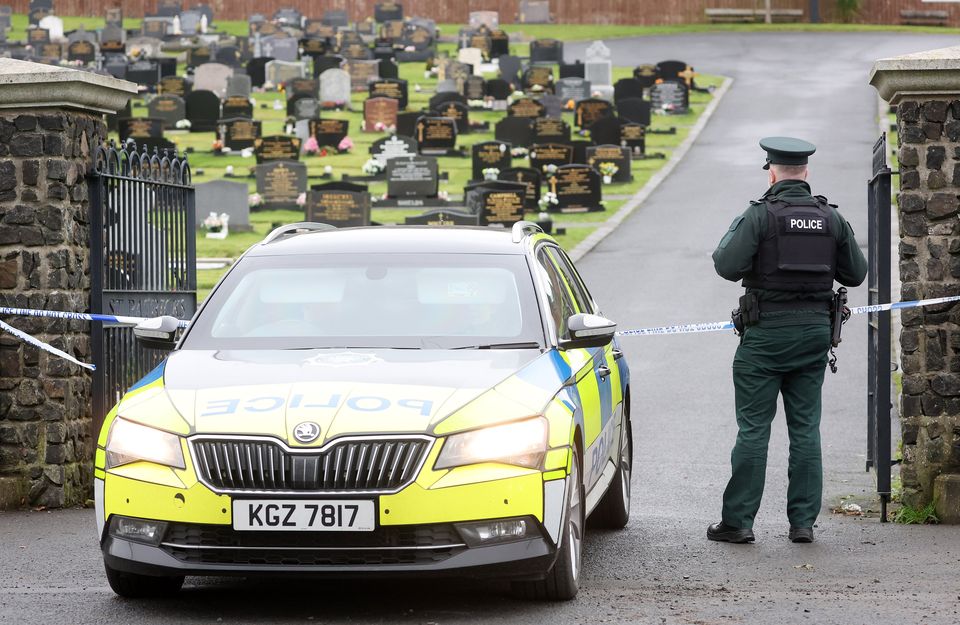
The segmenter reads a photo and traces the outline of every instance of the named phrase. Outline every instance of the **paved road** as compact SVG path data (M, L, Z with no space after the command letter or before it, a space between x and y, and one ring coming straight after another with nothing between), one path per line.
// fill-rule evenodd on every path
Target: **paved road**
M729 471L728 456L735 435L729 367L736 344L732 335L630 338L629 357L635 383L635 415L638 463L634 478L634 516L628 530L587 536L582 591L577 601L560 605L530 604L511 600L501 585L455 582L270 584L228 580L191 582L178 599L165 602L124 602L112 596L101 573L91 511L0 514L0 623L354 622L359 623L693 623L958 623L960 585L955 576L960 556L960 534L954 529L887 525L823 513L816 543L804 547L786 541L785 496L786 437L780 424L772 440L767 494L757 522L758 545L740 547L710 543L703 538L706 525L718 519L720 493ZM865 80L875 58L954 44L949 37L889 34L718 34L651 38L612 44L616 63L626 65L669 58L685 59L700 71L730 75L737 81L687 158L644 206L580 263L606 313L626 326L722 319L734 304L738 288L715 277L709 255L730 220L765 189L759 136L795 133L819 145L811 174L816 190L839 202L863 241L866 231L864 198L871 146L876 137L876 96ZM870 479L864 472L865 325L861 318L848 325L838 375L830 376L825 388L824 425L826 482L825 507L841 494L870 494ZM851 294L853 303L866 301L861 288Z

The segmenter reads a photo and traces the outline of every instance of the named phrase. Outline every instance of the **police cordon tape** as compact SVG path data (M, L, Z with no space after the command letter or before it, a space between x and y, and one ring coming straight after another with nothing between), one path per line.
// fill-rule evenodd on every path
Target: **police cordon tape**
M104 322L127 327L136 325L150 318L87 313L42 310L6 307L0 307L0 316L19 316ZM617 336L648 336L716 332L734 329L733 323L729 321L718 321L643 328L617 331ZM851 315L907 309L951 303L960 301L960 296L945 297L854 307L849 308ZM82 362L70 355L26 333L0 321L0 329L9 333L25 342L90 370L96 370L94 365ZM191 323L187 320L179 320L179 327L184 328Z

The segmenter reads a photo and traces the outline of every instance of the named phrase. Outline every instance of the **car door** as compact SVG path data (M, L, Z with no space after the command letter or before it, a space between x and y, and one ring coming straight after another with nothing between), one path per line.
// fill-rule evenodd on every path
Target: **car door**
M593 436L585 435L586 457L590 466L584 471L590 479L588 485L592 486L603 474L604 470L613 471L617 463L617 455L622 427L622 392L619 363L620 353L612 342L601 348L592 348L588 350L592 362L597 400L596 408L589 416L585 414L585 427ZM578 313L599 314L597 307L572 263L560 247L548 246L547 253L562 278ZM586 387L586 393L592 396L594 392L594 383L586 378L579 386Z

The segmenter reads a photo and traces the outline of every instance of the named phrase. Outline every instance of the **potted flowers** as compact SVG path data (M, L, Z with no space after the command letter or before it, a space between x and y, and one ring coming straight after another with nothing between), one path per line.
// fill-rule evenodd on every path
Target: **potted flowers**
M354 146L353 141L346 135L339 143L337 147L338 153L348 153Z
M303 150L305 154L312 155L317 155L320 151L320 147L315 137L310 135L304 143Z
M248 196L248 206L252 209L257 208L263 205L263 199L261 195L257 193L253 193Z
M225 239L228 234L228 229L229 215L225 213L218 214L212 210L202 223L203 228L206 230L206 238L217 239Z
M362 168L362 173L369 176L375 176L382 172L385 168L382 162L374 158L369 158L364 164Z
M603 178L603 184L612 184L613 177L619 171L619 167L615 163L609 162L603 162L599 164L598 168Z
M553 207L558 205L559 203L558 197L556 193L552 192L545 192L541 197L538 203L541 211L548 211Z
M484 180L497 180L500 173L500 169L496 168L486 168L481 171L483 176Z

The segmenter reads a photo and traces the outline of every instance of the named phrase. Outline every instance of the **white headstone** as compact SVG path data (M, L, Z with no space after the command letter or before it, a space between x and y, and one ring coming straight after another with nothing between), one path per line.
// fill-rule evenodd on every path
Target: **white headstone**
M591 83L591 89L595 92L599 92L602 97L608 98L613 96L612 79L612 68L611 53L608 47L601 41L596 41L586 50L585 74L584 78Z
M66 42L63 20L61 18L54 15L48 15L40 20L38 24L39 28L45 29L49 30L50 41L53 43L62 43Z
M302 78L306 76L306 71L304 63L300 62L288 62L275 60L268 62L265 66L265 80L276 85L298 78Z
M351 79L349 73L341 69L334 68L324 71L320 76L320 98L321 102L340 102L349 103L351 98Z
M468 47L459 50L458 55L458 61L462 63L468 64L473 67L473 73L477 75L481 75L481 67L484 62L482 50L478 48Z

